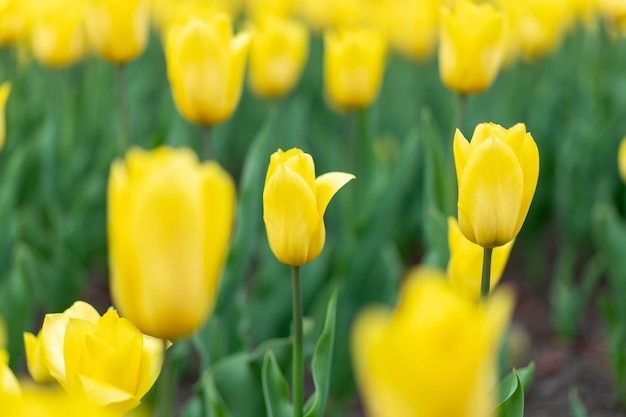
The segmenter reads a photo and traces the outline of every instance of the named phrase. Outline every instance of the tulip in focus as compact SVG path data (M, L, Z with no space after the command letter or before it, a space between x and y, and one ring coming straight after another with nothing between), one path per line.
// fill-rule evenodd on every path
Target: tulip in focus
M528 212L536 188L539 171L539 155L537 147L530 133L526 132L525 125L520 123L508 129L493 123L483 123L476 126L470 143L457 128L454 138L454 154L459 192L458 203L458 216L460 228L464 236L474 243L484 248L492 248L503 245L513 240L519 232Z
M144 333L164 339L177 339L190 335L202 326L211 312L218 292L220 275L226 257L235 214L235 188L233 179L215 162L199 163L195 154L189 149L160 148L150 152L132 148L126 155L126 161L117 161L112 164L108 187L108 229L112 299L124 317L128 318Z
M454 290L461 295L470 300L478 301L480 297L482 273L482 267L484 252L483 248L471 242L463 235L455 218L451 217L448 220L448 241L450 253L450 258L447 269L447 276L450 283ZM514 240L500 247L494 248L492 257L490 280L490 289L492 292L500 279L506 265Z
M26 332L23 334L28 371L35 382L44 384L46 383L53 382L55 379L50 373L45 360L43 340L41 330L36 336L32 333Z
M202 125L214 125L229 118L235 110L241 96L245 64L250 38L249 33L241 33L233 38L231 20L227 15L220 14L207 21L193 19L185 25L172 28L168 33L166 45L166 56L169 78L175 103L180 113L190 121Z
M84 28L85 8L85 2L73 0L47 0L41 2L34 14L30 41L33 54L37 60L46 66L54 68L62 68L74 64L84 56L88 47Z
M249 80L252 91L259 96L270 98L276 98L284 95L292 91L300 78L308 53L308 32L305 25L295 20L284 20L268 16L259 20L255 28L250 47L250 57Z
M509 292L496 291L487 304L481 306L458 295L438 272L419 268L404 284L397 307L392 313L387 307L372 307L359 315L352 330L351 340L352 354L356 378L369 417L450 416L489 417L495 405L498 348L503 333L509 321L513 303Z
M0 85L0 150L2 150L4 146L5 142L6 134L5 109L7 100L10 93L11 87L11 82L5 82Z
M326 90L331 101L340 108L347 110L367 107L375 100L379 92L384 72L386 49L386 42L382 35L376 31L365 29L346 30L330 31L325 34L324 39L325 52L324 57L324 71Z
M504 19L502 13L498 12L492 5L486 3L475 4L467 0L459 0L452 11L444 6L441 10L440 43L439 48L439 70L442 81L446 87L459 93L464 94L481 92L489 87L494 81L502 64L504 41Z
M280 149L271 156L264 187L263 198L264 220L270 248L280 262L293 266L300 266L317 258L323 248L325 241L325 228L323 217L330 200L346 183L355 178L352 174L337 172L326 173L316 178L314 162L311 156L298 149L294 148L284 152Z
M86 15L86 27L89 40L93 48L103 59L116 64L123 64L139 56L145 50L148 40L150 20L149 0L88 0Z
M163 363L164 349L163 341L142 334L129 320L119 317L115 309L110 309L102 316L89 304L79 301L62 313L46 315L41 331L42 344L46 363L51 374L70 395L80 400L85 400L109 412L120 415L139 405L141 399L150 389L158 377Z

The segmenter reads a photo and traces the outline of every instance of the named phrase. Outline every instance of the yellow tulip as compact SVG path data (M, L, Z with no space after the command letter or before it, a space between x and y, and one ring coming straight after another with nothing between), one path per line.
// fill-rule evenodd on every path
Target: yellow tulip
M18 43L22 40L26 39L29 29L29 13L30 5L27 0L0 0L0 45L14 45Z
M6 132L5 111L6 103L10 94L11 86L11 82L5 82L0 85L0 150L2 150L5 144Z
M275 98L285 95L294 88L299 79L305 64L308 53L308 32L305 25L295 20L286 20L270 17L266 17L258 20L250 46L250 57L249 80L252 91L261 97Z
M137 57L145 50L148 40L150 21L150 13L148 0L88 0L85 20L88 38L95 51L104 59L116 64L123 64Z
M151 9L154 23L161 31L165 39L170 28L180 25L184 25L192 19L197 18L206 21L210 20L216 15L225 13L233 16L237 14L238 8L234 1L228 0L215 0L211 1L201 0L151 0Z
M614 30L617 29L621 33L626 33L626 2L619 0L598 0L598 8L600 13L609 24L610 29Z
M430 58L436 45L438 33L439 5L439 0L385 0L381 8L380 18L386 35L391 46L402 54L412 59L423 60Z
M169 78L175 103L180 113L190 121L203 125L213 125L229 118L234 111L241 96L245 64L250 38L249 33L241 33L235 37L232 36L231 20L227 15L219 14L207 22L197 19L193 19L183 26L174 27L168 32L166 44L166 56Z
M502 63L504 40L504 20L503 15L487 3L475 4L467 0L459 0L452 11L444 6L441 10L440 43L439 48L439 70L442 81L447 88L463 94L480 92L488 88L495 80Z
M55 380L50 373L45 361L44 348L42 337L42 333L40 331L36 336L33 334L25 331L23 335L28 369L31 376L35 382L42 383L47 383Z
M618 166L619 174L623 182L626 183L626 137L624 137L620 143L618 150Z
M0 404L10 404L21 396L21 387L16 377L8 365L9 356L5 349L6 347L6 326L4 320L0 316Z
M484 307L459 296L437 272L420 269L405 281L397 308L392 313L385 307L371 307L359 315L352 330L351 345L356 377L369 417L403 417L422 416L487 417L491 415L494 400L499 341L509 321L513 302L509 293L497 291Z
M326 173L316 178L314 162L311 156L298 149L294 148L284 152L280 149L271 156L264 187L263 200L264 220L270 248L280 262L294 266L300 266L317 258L323 248L325 241L325 228L323 217L330 200L346 183L355 178L352 174L337 172Z
M245 0L245 3L248 15L257 18L268 14L274 16L284 19L291 18L295 10L296 4L296 0Z
M139 405L141 399L149 390L159 375L163 361L164 349L163 341L142 334L129 320L119 317L115 309L110 309L102 316L89 304L79 301L62 313L46 315L41 331L45 360L51 374L69 394L77 398L86 400L110 412L120 415Z
M450 252L450 257L447 269L447 276L451 285L458 293L467 298L473 300L478 301L480 296L482 273L482 265L484 252L483 248L471 242L463 235L455 218L451 217L448 220L448 240ZM491 269L490 289L493 290L499 281L506 265L514 240L493 250Z
M527 132L524 124L519 123L507 130L501 126L493 123L483 123L476 126L470 144L457 128L454 138L454 154L459 192L458 203L458 215L460 228L467 239L485 248L491 248L503 245L513 240L519 232L527 214L536 188L539 171L539 152L531 134Z
M330 31L325 34L324 39L325 52L324 57L324 70L326 90L331 101L337 106L343 109L363 108L369 106L376 98L380 89L384 72L386 49L386 42L382 35L376 31L365 29L356 29L354 30Z
M82 59L87 50L87 41L84 29L85 5L84 1L68 0L45 0L38 3L38 7L33 19L31 36L30 40L33 56L44 65L55 68L67 67Z
M144 333L165 339L177 339L189 335L202 326L211 312L217 295L220 274L226 257L234 219L235 207L235 188L233 180L217 163L211 162L200 164L192 151L184 149L160 148L151 152L133 149L128 152L125 161L115 161L111 169L108 187L108 229L112 295L114 303L125 317L131 320Z

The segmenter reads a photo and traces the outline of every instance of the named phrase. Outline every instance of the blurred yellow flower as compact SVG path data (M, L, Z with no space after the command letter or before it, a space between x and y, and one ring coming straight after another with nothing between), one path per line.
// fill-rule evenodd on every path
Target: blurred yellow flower
M165 39L170 28L188 23L191 19L196 18L204 21L208 21L216 15L225 13L232 16L236 15L238 8L234 1L230 0L215 0L211 1L201 0L151 0L152 5L151 8L153 19L155 24L160 30Z
M46 66L57 68L67 67L82 59L88 48L84 27L85 9L85 2L81 0L47 0L37 2L37 9L34 13L31 32L30 42L33 54L37 60Z
M148 39L150 22L149 0L88 0L85 20L88 38L91 45L102 58L116 64L123 64L139 56L146 47Z
M327 173L316 178L314 162L311 156L298 149L294 148L284 152L280 149L271 156L264 187L263 198L263 215L270 248L280 262L294 266L300 266L315 259L322 251L325 241L325 228L323 217L330 200L346 183L355 178L352 174L337 172Z
M108 231L111 275L110 282L113 301L123 315L131 320L144 333L165 339L176 339L190 335L204 324L212 310L218 292L220 275L226 256L234 220L235 206L235 188L233 180L216 162L199 163L193 151L186 149L159 148L150 152L132 148L126 155L126 161L117 161L112 164L108 187Z
M28 36L30 17L30 2L26 0L0 0L0 45L14 45L23 40Z
M164 354L164 344L161 340L144 335L127 319L119 317L115 309L110 309L101 317L92 306L79 300L62 313L46 315L41 331L45 360L51 374L63 387L73 397L87 401L108 411L120 415L139 405L141 399L153 385L160 373Z
M245 5L248 15L256 19L257 18L267 15L271 15L280 18L287 19L293 16L296 6L296 0L245 0Z
M598 0L598 10L611 27L611 29L617 29L623 33L626 33L626 3L622 0Z
M453 11L443 6L441 13L439 56L439 70L442 81L446 87L459 93L464 94L481 92L489 87L494 81L500 69L504 50L504 18L501 12L497 11L492 5L486 3L475 4L467 0L458 0Z
M55 380L50 373L45 360L43 340L41 330L36 336L33 334L25 331L23 334L25 349L27 364L29 372L34 381L40 383L47 383L52 382Z
M209 21L193 19L184 25L174 27L168 32L166 44L166 56L169 78L175 103L180 113L190 121L203 125L213 125L229 118L235 110L241 96L245 64L250 38L249 33L241 33L233 38L231 20L227 15L218 14Z
M489 417L496 402L494 397L497 374L497 357L500 339L509 321L513 303L511 294L497 290L487 304L481 306L458 295L437 271L418 269L404 284L397 307L392 313L385 307L371 307L357 317L351 335L352 356L357 380L369 417L454 416Z
M379 17L386 36L392 48L404 55L415 60L425 60L432 56L437 41L440 0L383 0Z
M471 242L463 235L455 218L451 217L448 220L448 241L450 252L450 257L447 269L447 276L452 287L460 294L468 299L478 301L480 297L482 273L482 265L484 252L483 248ZM491 266L491 272L490 289L493 290L499 281L506 265L514 240L500 247L494 248Z
M342 109L351 109L367 107L376 99L380 89L384 73L386 49L386 42L384 38L379 32L366 29L346 29L346 30L326 32L324 38L324 73L326 90L332 103Z
M308 55L308 31L305 25L295 20L284 20L267 16L258 20L255 28L250 47L249 82L253 92L261 97L276 98L282 96L292 91L299 80Z
M5 349L7 341L6 330L6 326L2 317L0 317L0 404L4 405L6 404L10 404L21 396L21 387L16 377L8 365L9 356Z
M519 123L509 129L493 123L483 123L476 126L470 144L457 128L454 138L454 154L459 192L458 203L458 215L460 228L467 239L485 248L491 248L503 245L514 239L519 232L528 212L536 188L539 171L539 155L537 146L524 124Z
M5 109L6 105L11 89L11 82L5 82L0 85L0 150L2 150L5 144L6 132Z
M618 151L618 168L620 176L623 182L626 183L626 137L624 137L620 143Z
M120 417L119 413L112 412L104 408L98 407L83 399L76 398L69 396L66 392L61 389L39 389L36 387L25 387L18 401L14 401L9 404L3 403L3 414L12 417Z

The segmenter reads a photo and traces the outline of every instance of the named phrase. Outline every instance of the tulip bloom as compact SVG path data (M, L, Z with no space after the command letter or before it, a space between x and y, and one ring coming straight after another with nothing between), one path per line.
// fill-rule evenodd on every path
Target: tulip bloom
M0 85L0 151L4 147L6 134L5 110L6 102L10 93L11 87L11 82L5 82Z
M55 68L62 68L73 64L82 59L87 50L87 41L84 29L85 3L81 1L69 0L48 0L40 3L33 20L30 40L33 53L36 59L44 65Z
M249 80L252 91L256 94L263 97L274 98L285 95L293 89L300 78L308 53L308 32L305 25L295 20L290 21L267 17L258 21L250 47L250 57Z
M315 178L315 170L313 158L299 149L294 148L284 152L280 149L271 156L264 187L263 200L264 220L270 248L280 262L294 266L300 266L315 259L322 251L325 241L325 228L323 217L330 200L346 183L355 178L352 174L337 172L328 173Z
M177 339L191 334L203 325L212 310L219 286L219 278L226 256L234 219L235 207L235 188L233 180L217 163L211 162L200 164L192 151L184 149L160 148L151 152L133 149L128 152L125 161L115 161L111 169L108 187L108 232L110 256L111 290L114 303L125 317L131 320L144 333L165 339Z
M478 301L481 289L482 267L484 252L483 248L471 242L463 235L455 218L451 217L448 220L448 240L450 252L450 257L447 269L447 276L452 287L460 294L468 299ZM491 266L490 283L490 289L493 290L499 281L506 265L514 240L502 246L494 248Z
M20 396L9 403L2 402L4 415L12 417L31 417L35 416L56 417L75 417L79 416L100 417L119 417L120 414L94 405L83 399L75 398L68 395L63 389L41 389L31 386L25 388Z
M445 7L441 9L440 43L439 50L439 72L443 83L448 88L462 94L481 92L489 87L495 79L502 63L504 43L504 16L487 3L475 4L467 0L458 0L453 11Z
M503 245L513 240L519 232L528 212L536 188L539 171L539 155L537 146L524 124L517 124L508 130L494 123L485 123L477 125L470 143L457 128L454 138L454 154L459 192L458 203L458 214L460 229L467 239L485 248L491 248Z
M45 361L44 348L41 331L36 335L25 331L23 335L28 369L31 376L35 382L42 383L47 383L55 380L50 373Z
M163 341L144 335L127 319L119 317L113 308L102 316L89 304L79 301L62 313L46 315L41 331L42 344L46 363L51 374L69 394L79 399L87 400L91 403L111 412L122 414L139 405L141 399L153 385L159 375L163 361L164 349Z
M169 78L175 103L180 113L189 120L200 125L213 125L228 119L234 111L241 96L246 57L250 38L249 34L242 33L233 38L230 17L221 13L207 22L197 19L193 19L183 26L173 27L168 33L166 45L166 58Z
M89 0L86 12L86 27L89 40L96 52L104 59L116 64L123 64L137 57L145 50L148 40L150 21L149 0Z
M370 308L357 317L351 335L352 356L357 380L369 417L454 416L489 417L495 404L495 384L497 376L497 355L501 336L509 321L513 303L509 293L497 291L486 305L479 306L474 302L459 296L437 272L420 269L404 283L396 311L391 312L385 307Z
M324 70L326 90L330 99L336 106L347 110L367 107L376 99L381 85L384 71L386 48L386 43L382 35L375 31L361 29L359 30L330 31L325 34L324 39L325 50L324 61Z

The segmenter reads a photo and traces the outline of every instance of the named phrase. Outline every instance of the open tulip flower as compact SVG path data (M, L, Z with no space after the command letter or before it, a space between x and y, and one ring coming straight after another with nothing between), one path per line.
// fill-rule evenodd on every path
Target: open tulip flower
M337 172L326 173L316 178L314 162L311 156L298 149L294 148L284 152L280 149L271 156L265 182L263 197L263 215L270 247L274 254L282 263L293 266L300 266L317 258L323 248L325 241L325 228L323 217L330 200L346 183L355 178L352 174Z
M150 13L148 0L88 0L86 15L86 26L88 37L92 46L101 57L110 62L118 64L123 64L137 57L145 50L148 39L150 23Z
M439 61L439 70L442 81L446 87L461 94L476 93L487 89L494 81L502 63L504 48L504 15L488 3L475 4L467 0L459 0L452 11L444 6L441 10Z
M172 27L167 34L166 47L167 70L174 100L179 111L186 119L197 124L209 126L222 122L231 116L239 102L242 90L246 58L251 35L245 32L233 37L231 20L228 15L218 14L208 21L194 18L184 25Z
M114 161L110 174L108 194L108 235L109 239L112 299L124 317L128 318L145 333L165 339L177 339L190 335L204 324L212 310L218 291L220 274L227 255L235 214L235 188L233 179L215 162L200 163L191 150L162 147L150 152L132 148L127 154L126 161Z
M457 128L454 138L454 155L458 185L458 216L460 228L464 236L472 242L485 248L492 248L503 245L513 240L519 232L528 212L537 184L539 172L539 155L537 147L530 133L526 132L525 125L520 123L508 129L493 123L482 123L476 127L470 143Z
M131 322L124 318L120 318L114 309L110 309L102 317L90 304L79 301L62 313L46 315L41 331L41 336L45 360L51 374L69 394L78 399L87 401L117 415L121 415L139 405L141 399L153 385L160 373L164 354L164 344L162 340L143 335Z
M487 305L481 306L457 294L438 271L419 269L405 281L396 310L391 313L387 307L371 307L359 315L352 330L351 345L356 377L369 417L407 417L416 416L439 417L489 417L495 404L494 390L497 373L496 359L501 337L509 321L513 303L509 293L497 291Z

